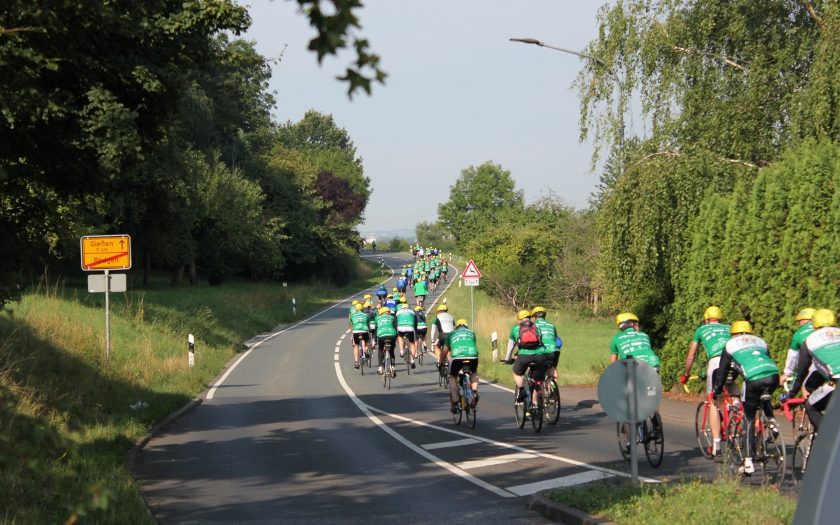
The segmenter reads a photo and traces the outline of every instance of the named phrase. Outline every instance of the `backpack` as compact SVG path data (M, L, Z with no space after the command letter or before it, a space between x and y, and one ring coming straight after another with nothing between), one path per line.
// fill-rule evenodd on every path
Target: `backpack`
M540 347L542 343L538 327L529 319L525 319L519 323L519 337L517 343L521 349L535 349Z

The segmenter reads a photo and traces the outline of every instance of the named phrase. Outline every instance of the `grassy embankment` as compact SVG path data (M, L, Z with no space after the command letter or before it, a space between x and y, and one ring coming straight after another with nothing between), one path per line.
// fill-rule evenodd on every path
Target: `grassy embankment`
M364 278L342 288L317 283L298 285L231 283L216 287L170 288L162 278L145 291L136 289L111 295L111 356L105 359L103 294L88 294L83 284L43 283L0 315L0 523L72 523L75 519L98 523L144 523L148 521L134 480L123 464L127 452L156 422L185 404L209 383L252 335L306 316L328 304L381 280L380 271L364 266ZM196 366L190 370L187 365L187 334L196 335ZM297 298L297 314L292 314L291 297ZM140 408L131 408L139 402L147 404Z

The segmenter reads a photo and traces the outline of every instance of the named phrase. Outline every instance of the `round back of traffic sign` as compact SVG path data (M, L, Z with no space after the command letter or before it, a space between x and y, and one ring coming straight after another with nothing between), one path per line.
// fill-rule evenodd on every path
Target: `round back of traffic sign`
M661 400L662 394L662 385L656 369L646 363L633 359L618 360L609 366L601 375L598 386L598 393L599 401L606 413L618 422L638 423L651 416L657 408Z

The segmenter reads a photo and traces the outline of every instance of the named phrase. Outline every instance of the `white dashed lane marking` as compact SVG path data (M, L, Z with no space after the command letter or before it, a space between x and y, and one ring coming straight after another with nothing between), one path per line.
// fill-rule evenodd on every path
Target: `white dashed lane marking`
M603 472L590 470L558 478L532 483L509 487L506 490L523 497L540 491L583 484L589 482L607 478L612 476Z
M465 439L422 445L423 449L430 450L453 447L464 446L479 443L479 441L471 438Z

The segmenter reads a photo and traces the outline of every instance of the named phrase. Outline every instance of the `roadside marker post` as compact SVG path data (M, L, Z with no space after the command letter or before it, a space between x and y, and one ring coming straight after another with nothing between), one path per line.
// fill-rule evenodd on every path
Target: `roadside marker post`
M190 369L194 367L195 361L195 342L193 334L188 334L188 365Z
M493 331L491 334L492 362L498 362L498 336L496 331Z
M110 275L110 270L126 270L132 267L131 250L131 240L129 235L118 234L116 235L101 235L83 236L80 239L82 271L96 271L101 270L105 273L101 276L93 275L88 276L89 293L105 292L105 344L106 360L110 355L110 291L126 291L126 285L125 274Z

